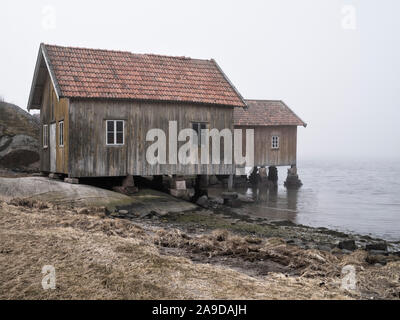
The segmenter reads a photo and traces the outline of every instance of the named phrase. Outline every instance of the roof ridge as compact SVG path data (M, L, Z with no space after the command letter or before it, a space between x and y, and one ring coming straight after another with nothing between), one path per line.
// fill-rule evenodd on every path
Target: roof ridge
M243 111L238 109L234 109L234 121L235 125L267 126L286 125L301 125L305 127L308 125L282 100L269 100L249 99L245 99L249 107L250 107L248 111ZM276 107L283 108L281 112L276 112ZM277 105L273 103L279 103Z
M83 47L71 46L66 46L50 44L42 43L45 47L50 47L65 48L70 49L85 50L89 51L106 52L121 53L133 55L152 56L162 57L169 58L174 58L182 60L195 60L206 61L210 61L213 59L207 59L195 58L184 56L178 56L162 54L150 53L137 53L126 50L127 51L121 50L108 49L94 48Z
M245 99L245 101L253 101L268 102L280 102L284 103L283 100L275 99Z

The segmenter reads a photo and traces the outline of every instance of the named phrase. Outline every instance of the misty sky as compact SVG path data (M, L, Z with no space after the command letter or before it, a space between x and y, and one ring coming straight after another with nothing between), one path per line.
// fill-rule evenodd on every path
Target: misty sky
M373 158L377 157L400 158L400 0L275 0L253 1L116 1L33 1L1 0L0 5L0 31L2 43L0 53L0 94L5 100L26 108L38 50L40 43L122 50L140 53L151 53L216 59L226 74L245 98L283 100L308 124L308 128L299 127L298 146L299 159L330 157ZM355 21L347 9L349 5L355 8Z

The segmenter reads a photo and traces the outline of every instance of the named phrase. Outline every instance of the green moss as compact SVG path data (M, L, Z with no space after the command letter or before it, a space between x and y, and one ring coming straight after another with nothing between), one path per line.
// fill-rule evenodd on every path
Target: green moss
M283 228L278 228L272 225L264 224L251 223L243 221L238 221L234 224L231 219L226 219L221 217L203 214L200 214L196 212L188 212L188 213L177 215L170 215L165 218L169 221L174 222L179 224L190 225L197 225L209 229L225 229L233 232L245 234L253 234L266 237L277 236L281 236L285 233Z

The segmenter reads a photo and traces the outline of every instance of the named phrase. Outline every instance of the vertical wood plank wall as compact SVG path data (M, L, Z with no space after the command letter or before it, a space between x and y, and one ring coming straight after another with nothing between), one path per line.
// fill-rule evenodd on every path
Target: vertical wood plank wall
M254 129L254 158L255 166L287 166L296 164L297 142L297 126L258 126L254 127L246 126L234 126L238 129ZM279 149L272 149L271 144L271 138L276 135L279 136ZM245 136L243 133L243 150L245 150L246 142L244 138Z
M192 122L206 122L208 128L216 128L220 130L226 128L233 129L233 107L164 103L135 102L101 101L90 100L84 101L71 100L69 105L70 123L69 173L71 177L109 176L140 175L177 174L187 175L194 174L232 174L236 171L234 165L226 165L222 163L218 165L184 165L180 164L174 165L149 165L146 159L146 149L154 142L146 142L146 135L149 130L155 128L163 129L167 136L167 162L168 160L168 129L169 121L178 121L178 132L185 128L192 128ZM125 144L121 146L106 146L106 120L125 120ZM178 142L178 150L181 145L186 142ZM220 149L223 150L223 142Z
M44 88L40 116L41 120L40 137L41 144L40 157L40 170L46 172L50 172L50 130L49 128L51 123L56 123L56 173L68 173L69 140L69 100L65 98L62 98L58 101L54 91L54 88L48 76ZM60 147L59 142L59 121L64 121L64 147ZM49 145L48 148L43 148L43 125L48 124L48 141ZM52 100L54 105L53 110L51 107Z

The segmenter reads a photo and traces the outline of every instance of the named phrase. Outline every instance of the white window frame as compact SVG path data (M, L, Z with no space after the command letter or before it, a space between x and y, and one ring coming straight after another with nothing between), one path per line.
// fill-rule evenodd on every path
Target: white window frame
M48 148L48 125L46 124L44 125L43 126L43 130L42 134L43 142L42 140L43 144L43 148L45 149Z
M271 138L271 149L279 149L280 145L280 140L279 135L273 135ZM274 140L276 137L276 141Z
M106 120L106 145L109 146L120 146L124 145L125 141L125 121L123 120ZM114 134L114 143L108 143L108 132L109 134L108 128L108 124L109 122L113 122ZM122 122L123 127L122 130L122 143L117 143L117 122Z
M59 129L58 127L59 131L59 147L64 147L64 121L62 120L63 121L59 121Z

